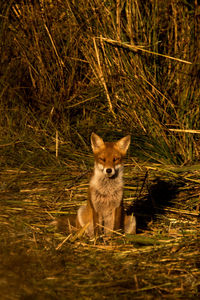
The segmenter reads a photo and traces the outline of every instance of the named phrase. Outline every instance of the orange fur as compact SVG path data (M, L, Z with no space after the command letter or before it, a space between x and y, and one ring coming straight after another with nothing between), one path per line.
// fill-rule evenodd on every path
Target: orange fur
M130 137L129 135L116 142L104 142L103 139L94 133L91 134L91 143L95 161L93 175L90 181L89 192L87 204L80 207L77 216L77 223L82 227L89 223L86 232L90 237L103 231L106 235L111 233L115 230L122 229L127 233L136 233L136 221L134 216L127 216L124 211L123 204L123 159L128 149L130 142Z

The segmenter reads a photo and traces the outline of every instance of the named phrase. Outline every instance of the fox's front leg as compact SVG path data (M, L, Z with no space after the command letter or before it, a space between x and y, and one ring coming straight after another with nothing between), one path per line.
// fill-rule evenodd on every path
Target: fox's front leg
M114 230L118 230L121 229L122 221L121 223L122 217L122 207L120 207L112 209L110 213L105 216L104 217L104 232L106 235L110 235L112 234Z
M120 206L114 209L114 223L113 230L117 230L122 229L123 225L122 227L122 216L123 210L122 206Z
M94 236L97 236L99 233L99 225L98 227L99 221L99 216L97 212L93 209L93 222Z

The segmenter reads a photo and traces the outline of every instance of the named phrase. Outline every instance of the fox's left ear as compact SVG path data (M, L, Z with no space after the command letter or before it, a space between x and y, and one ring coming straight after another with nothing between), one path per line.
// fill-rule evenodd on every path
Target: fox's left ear
M131 139L131 137L132 136L128 135L124 137L115 143L117 144L116 145L121 153L124 155L125 155L129 147Z

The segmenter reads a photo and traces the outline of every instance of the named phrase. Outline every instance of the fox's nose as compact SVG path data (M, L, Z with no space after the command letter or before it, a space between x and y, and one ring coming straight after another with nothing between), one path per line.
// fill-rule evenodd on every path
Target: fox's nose
M111 172L112 174L112 169L111 168L107 168L106 171L106 173L110 174Z

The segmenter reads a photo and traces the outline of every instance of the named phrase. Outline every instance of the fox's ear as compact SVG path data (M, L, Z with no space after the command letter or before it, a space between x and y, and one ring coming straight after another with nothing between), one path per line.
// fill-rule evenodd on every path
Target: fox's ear
M100 148L104 147L104 143L103 139L96 134L94 133L92 133L91 138L91 144L93 152L96 153L100 150Z
M131 139L130 135L128 135L124 137L115 143L115 144L119 150L123 155L125 155L129 147Z

